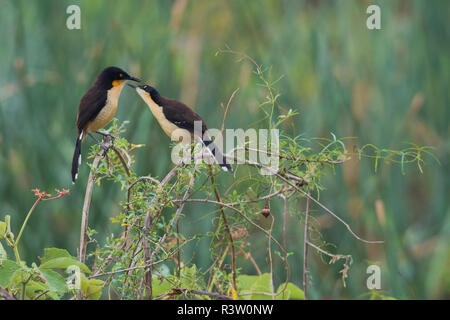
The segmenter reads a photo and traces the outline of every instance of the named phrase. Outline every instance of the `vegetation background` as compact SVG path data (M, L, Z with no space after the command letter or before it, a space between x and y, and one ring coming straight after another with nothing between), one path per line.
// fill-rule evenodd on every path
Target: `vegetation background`
M22 258L34 262L45 247L67 248L74 256L78 246L82 203L89 169L84 161L77 185L70 185L70 167L76 135L75 122L79 100L101 69L110 65L119 66L159 88L161 94L184 101L202 115L210 127L220 127L223 116L222 103L226 103L235 89L239 88L226 120L226 128L254 128L261 114L257 106L262 97L251 64L230 55L216 55L217 50L228 46L251 56L276 76L285 75L278 84L282 95L279 103L300 113L285 128L287 134L309 137L358 137L348 141L348 148L370 144L389 149L404 149L408 142L432 146L440 163L427 159L421 174L416 166L407 166L404 176L399 165L380 163L375 173L373 160L351 160L322 182L328 188L321 193L321 201L343 217L364 238L385 240L385 245L367 245L357 241L340 224L317 211L313 213L324 239L336 245L335 252L352 254L354 260L345 289L338 273L342 265L329 265L311 250L312 298L362 298L366 292L367 266L374 263L381 265L383 293L401 299L450 298L450 271L449 140L450 5L448 1L393 0L365 1L268 1L118 1L0 0L0 216L11 215L14 229L19 228L34 199L31 189L38 188L51 192L55 188L70 188L70 196L41 205L31 219L22 242ZM147 108L131 89L124 88L116 118L130 121L125 137L133 142L147 145L136 152L137 175L163 176L171 167L169 141ZM124 196L117 184L105 183L94 191L90 225L98 231L96 238L100 243L117 228L109 219L117 214ZM301 287L303 229L297 215L289 220L288 245L293 282ZM180 228L184 235L211 232L211 219L205 206L188 204ZM200 267L206 267L210 261L208 240L184 250L185 259L192 259ZM366 29L366 8L371 4L380 5L382 17L382 30L373 31ZM251 248L258 265L265 271L265 237L254 235ZM72 3L81 7L81 30L68 30L66 9ZM252 264L242 261L243 273L255 274ZM227 187L234 179L224 175L219 183ZM296 213L304 211L304 203L289 209ZM276 214L279 203L271 210Z

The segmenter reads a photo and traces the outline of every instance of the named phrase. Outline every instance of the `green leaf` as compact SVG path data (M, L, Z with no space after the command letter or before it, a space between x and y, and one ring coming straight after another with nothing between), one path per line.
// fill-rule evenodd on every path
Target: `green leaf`
M398 300L396 298L389 296L387 296L383 295L382 298L382 300Z
M75 259L76 258L72 257L68 251L64 249L54 248L45 248L44 251L44 257L39 259L41 260L41 264L43 264L48 261L57 258L66 257Z
M38 282L31 280L27 283L25 293L27 298L32 299L33 299L39 294L49 289L48 286L41 282ZM59 298L50 292L46 293L51 296L54 299ZM46 298L46 294L44 294L37 300L45 300Z
M152 297L155 298L160 295L164 293L166 293L170 291L172 287L172 285L168 280L164 279L160 280L158 276L154 276L152 280Z
M276 296L275 300L290 300L288 299L294 300L292 299L299 300L304 300L304 291L302 290L294 284L290 282L287 285L285 290L280 295ZM278 293L282 291L284 287L284 284L281 284L278 289L277 292Z
M51 269L55 268L58 269L66 269L70 266L74 265L79 267L80 269L89 274L91 274L91 272L87 266L79 261L72 257L58 257L60 258L55 258L47 261L39 266L39 269Z
M193 266L189 267L186 266L182 268L182 272L180 276L181 280L180 285L180 287L185 288L195 289L199 289L198 285L197 274L197 269L196 265L192 265Z
M102 292L104 281L96 279L89 279L83 274L81 274L81 290L85 299L92 300L96 300L100 299Z
M270 273L265 273L260 276L240 275L237 279L237 285L239 294L241 299L248 300L269 300L273 298L269 295L257 294L252 293L261 292L271 294L270 279ZM288 283L285 290L280 294L274 297L277 300L284 300L293 299L304 300L304 292L298 287L292 283ZM283 290L285 284L281 284L276 292L279 293Z
M8 285L11 281L14 275L17 270L21 269L21 266L16 263L16 262L9 260L2 260L0 263L0 286L5 287L9 286Z
M48 286L49 290L61 295L67 292L67 287L65 279L58 273L50 269L40 269L39 271L44 278Z
M238 293L241 299L248 300L269 300L273 298L269 295L257 294L252 293L261 292L271 294L270 281L270 273L265 273L260 276L240 275L237 279L237 285Z

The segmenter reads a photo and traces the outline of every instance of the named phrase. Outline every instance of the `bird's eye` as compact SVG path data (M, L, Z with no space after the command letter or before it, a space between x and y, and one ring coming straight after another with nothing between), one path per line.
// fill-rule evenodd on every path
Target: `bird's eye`
M124 77L123 76L122 72L121 74L120 72L120 78Z

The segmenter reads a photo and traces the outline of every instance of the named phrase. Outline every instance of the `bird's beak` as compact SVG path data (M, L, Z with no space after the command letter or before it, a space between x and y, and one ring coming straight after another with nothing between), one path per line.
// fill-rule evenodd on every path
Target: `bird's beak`
M128 80L136 81L137 82L141 82L142 80L136 77L130 76Z
M140 87L134 84L128 83L127 84L127 85L135 89L140 88Z

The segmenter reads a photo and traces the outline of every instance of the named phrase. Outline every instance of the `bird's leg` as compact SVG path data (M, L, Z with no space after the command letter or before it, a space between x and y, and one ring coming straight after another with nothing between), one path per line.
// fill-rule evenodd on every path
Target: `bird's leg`
M104 150L104 154L106 154L108 151L109 147L106 146L95 138L92 134L88 132L88 134L96 143L98 145Z

